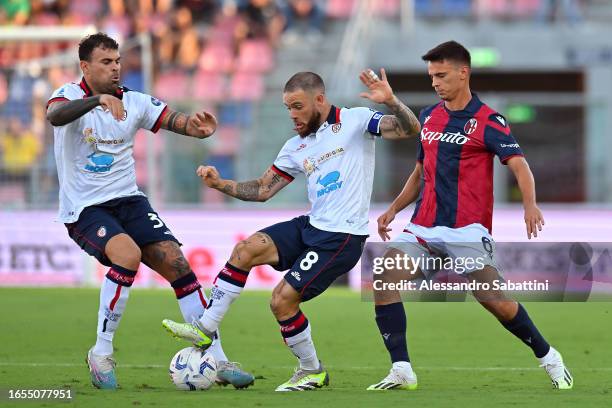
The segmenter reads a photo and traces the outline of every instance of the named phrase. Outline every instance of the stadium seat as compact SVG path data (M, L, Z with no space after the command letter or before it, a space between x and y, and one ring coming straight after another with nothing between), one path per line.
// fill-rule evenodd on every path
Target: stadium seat
M443 14L448 17L469 17L472 13L472 0L442 0L442 6Z
M262 76L256 73L238 72L232 78L230 86L230 99L238 101L253 101L261 99L264 93L264 82Z
M373 14L384 17L392 17L399 16L400 12L400 0L372 0L371 4L372 12Z
M194 99L205 101L211 101L218 102L223 100L226 96L226 85L224 75L218 72L213 72L200 70L194 75L192 86L191 88L193 93L192 95Z
M183 98L187 95L189 87L189 83L187 75L182 71L174 70L160 74L155 84L154 89L155 91L154 96L165 101L171 101Z
M21 183L3 182L0 186L0 205L5 206L20 206L26 204L26 186Z
M274 65L274 59L272 47L270 45L267 40L245 40L240 46L236 67L236 71L262 73L270 71Z
M234 67L234 55L231 46L221 42L210 42L203 50L198 63L200 69L205 71L227 73L232 71Z
M327 3L326 13L328 17L340 19L348 19L353 13L354 8L357 4L356 0L329 0Z

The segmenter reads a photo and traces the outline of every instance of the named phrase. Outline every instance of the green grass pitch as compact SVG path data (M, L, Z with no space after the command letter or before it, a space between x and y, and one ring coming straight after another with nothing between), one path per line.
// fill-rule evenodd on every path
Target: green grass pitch
M528 303L526 308L547 339L561 351L575 379L574 390L554 391L543 369L539 368L529 349L508 333L476 303L407 303L409 351L420 383L417 391L365 392L366 387L386 375L390 364L373 318L373 304L360 301L359 295L342 289L332 289L302 307L311 322L319 356L327 366L331 379L330 388L300 393L273 393L274 388L290 376L297 362L282 342L277 324L268 307L269 292L247 292L235 302L222 327L223 346L231 359L239 362L258 377L255 386L246 390L216 387L206 392L178 392L169 381L167 367L173 354L186 345L173 340L161 328L162 317L181 318L172 290L133 290L115 341L119 391L97 391L90 384L84 358L95 337L98 291L94 289L26 289L4 288L0 290L0 388L38 389L70 386L75 396L72 403L0 401L0 406L159 407L357 407L604 407L612 407L612 303Z

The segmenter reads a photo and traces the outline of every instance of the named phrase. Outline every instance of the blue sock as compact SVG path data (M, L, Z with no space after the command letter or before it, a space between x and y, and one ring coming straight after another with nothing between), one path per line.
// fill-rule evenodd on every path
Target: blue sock
M550 351L550 346L543 337L535 326L524 307L519 303L517 315L512 320L505 322L501 322L504 327L531 348L537 358L543 357Z
M376 322L383 339L385 345L390 355L392 363L403 361L410 362L406 340L406 317L404 308L402 302L385 305L375 306L376 318Z

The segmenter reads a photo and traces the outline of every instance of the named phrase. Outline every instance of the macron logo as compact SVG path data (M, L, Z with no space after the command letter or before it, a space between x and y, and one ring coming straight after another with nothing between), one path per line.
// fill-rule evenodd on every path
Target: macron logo
M292 271L291 274L297 281L301 281L301 277L299 272L297 271Z

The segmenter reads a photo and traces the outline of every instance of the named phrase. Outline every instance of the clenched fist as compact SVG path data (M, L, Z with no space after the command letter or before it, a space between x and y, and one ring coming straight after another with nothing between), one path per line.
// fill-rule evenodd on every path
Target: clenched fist
M202 178L204 182L208 187L213 188L217 188L220 184L221 179L218 170L213 166L199 166L195 173Z

